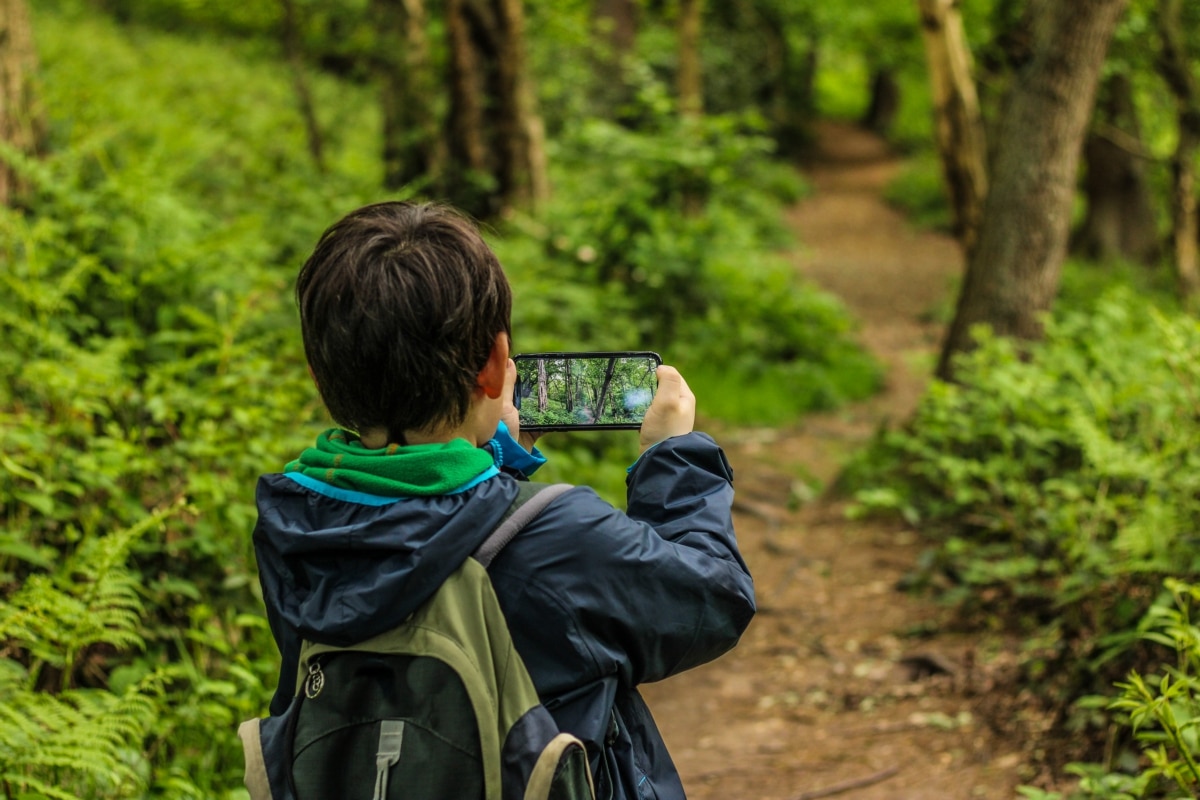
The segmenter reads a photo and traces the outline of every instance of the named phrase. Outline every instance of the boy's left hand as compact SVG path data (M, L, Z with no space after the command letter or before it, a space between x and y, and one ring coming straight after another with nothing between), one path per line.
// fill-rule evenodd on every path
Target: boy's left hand
M501 420L505 423L511 435L525 450L532 452L535 444L541 433L536 432L521 432L520 427L519 412L513 404L513 399L517 373L514 361L510 358L507 363L504 386L502 392L502 399Z

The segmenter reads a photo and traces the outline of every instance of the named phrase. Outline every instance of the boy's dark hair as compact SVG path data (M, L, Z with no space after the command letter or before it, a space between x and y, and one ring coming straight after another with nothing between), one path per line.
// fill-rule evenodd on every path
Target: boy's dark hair
M404 443L405 430L429 430L443 424L458 425L466 418L473 390L499 333L510 333L511 291L499 261L468 218L446 205L386 201L353 211L327 229L299 273L296 288L305 353L328 411L339 425L359 433L372 428L387 428L390 442Z

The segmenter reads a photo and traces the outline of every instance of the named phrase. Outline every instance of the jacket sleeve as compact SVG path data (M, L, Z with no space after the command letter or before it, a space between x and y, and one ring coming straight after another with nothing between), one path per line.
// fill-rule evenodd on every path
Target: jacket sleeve
M511 611L522 618L513 635L541 691L551 694L598 677L614 674L627 686L654 681L714 659L734 646L755 612L753 581L738 549L732 523L732 474L722 451L708 435L695 433L669 439L644 454L628 474L628 513L621 513L586 487L578 487L557 500L509 548L510 559L530 561L513 569L529 570ZM537 614L553 613L568 621L566 641L551 639L563 629L537 620Z

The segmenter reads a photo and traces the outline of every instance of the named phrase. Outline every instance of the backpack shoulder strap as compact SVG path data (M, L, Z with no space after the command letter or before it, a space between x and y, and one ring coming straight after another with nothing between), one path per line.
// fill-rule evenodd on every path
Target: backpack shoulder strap
M472 556L486 568L515 535L547 507L553 500L574 487L570 484L546 484L523 481L519 483L519 493L497 527L485 540Z

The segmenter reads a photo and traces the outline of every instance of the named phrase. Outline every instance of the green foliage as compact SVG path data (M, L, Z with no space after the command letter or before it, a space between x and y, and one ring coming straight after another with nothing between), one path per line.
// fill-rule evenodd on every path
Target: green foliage
M1190 565L1188 523L1200 509L1187 500L1194 491L1192 476L1196 374L1189 355L1200 333L1191 319L1166 317L1124 292L1104 297L1089 311L1068 312L1049 324L1045 345L1034 346L1026 359L1013 342L979 332L979 348L961 360L961 385L933 384L909 430L885 435L864 462L881 461L885 467L863 467L877 477L887 476L892 490L867 494L871 505L891 505L906 512L910 519L950 534L948 541L965 550L955 570L967 583L988 584L990 564L1009 571L1029 562L1030 577L1057 578L1047 601L1063 589L1087 593L1095 582L1128 571L1160 571ZM1134 563L1106 564L1113 548L1134 558ZM1018 584L1013 590L1043 595L1041 588Z
M54 573L33 575L0 606L0 641L24 657L0 660L0 783L7 796L30 791L49 798L102 797L129 797L145 786L146 764L140 746L155 712L155 692L150 680L118 692L73 687L77 679L94 680L108 653L139 650L145 645L141 625L144 607L138 592L139 580L125 565L135 544L173 512L169 510L155 513L129 528L101 536L89 536Z
M1171 783L1178 787L1179 796L1195 796L1200 790L1200 630L1191 619L1192 608L1200 599L1200 587L1169 579L1165 585L1173 596L1174 607L1162 603L1152 606L1139 624L1138 631L1143 639L1174 650L1177 663L1163 665L1161 677L1148 679L1135 671L1130 674L1128 680L1117 685L1123 693L1110 707L1124 713L1149 765L1138 778L1147 783Z
M44 106L50 111L48 153L38 161L12 157L32 187L19 208L0 209L0 534L0 780L13 797L243 798L237 722L263 713L275 684L279 658L262 611L250 537L256 476L280 468L328 424L305 369L290 286L298 266L326 224L357 205L380 199L378 114L372 88L313 71L310 77L328 151L325 173L308 156L290 72L277 57L278 4L157 0L141 3L51 0L34 8ZM805 190L792 171L772 160L772 146L754 115L714 117L692 127L673 119L666 84L646 71L632 103L645 126L635 131L563 112L555 127L556 203L537 219L512 218L493 237L516 290L515 335L518 350L660 348L685 370L733 360L765 384L777 381L790 391L753 413L788 415L872 390L878 370L850 341L854 326L838 302L794 281L790 265L772 250L787 245L778 210ZM637 459L637 434L555 435L545 479L591 484L615 503L624 498L625 467ZM358 40L365 3L298 3L308 21L304 31L331 60ZM589 7L581 3L569 14L535 18L566 41ZM732 383L714 370L705 394L730 394Z
M1188 316L1163 312L1126 290L1113 290L1087 306L1063 311L1048 324L1045 342L1023 348L979 330L978 348L959 362L960 384L933 383L909 427L883 433L846 476L847 485L856 489L857 513L883 512L901 515L930 539L931 549L913 583L938 587L965 617L1043 637L1048 644L1030 652L1026 666L1048 698L1063 704L1102 689L1141 658L1138 638L1130 636L1167 576L1193 581L1200 573L1195 531L1199 528L1200 374L1194 355L1200 345L1200 324Z
M1191 616L1200 598L1200 586L1169 578L1164 582L1165 590L1126 637L1157 645L1148 674L1135 669L1115 685L1119 693L1115 699L1102 696L1084 699L1115 711L1116 742L1123 743L1107 763L1073 763L1066 770L1079 777L1078 786L1067 795L1074 800L1138 800L1142 798L1194 798L1200 790L1200 630ZM1060 800L1064 795L1044 793L1027 787L1022 794L1043 800ZM1131 736L1136 753L1123 746ZM1164 648L1170 655L1159 657Z
M797 280L790 262L768 248L789 243L778 212L779 202L795 200L804 187L768 159L772 149L752 119L713 117L694 123L663 119L657 127L633 131L593 119L559 144L557 181L563 197L537 225L496 244L518 287L514 313L518 350L651 348L682 369L701 397L701 409L712 415L744 422L783 421L809 409L826 408L872 393L879 386L879 366L853 342L853 323L838 300ZM606 155L600 164L592 157L597 151Z

